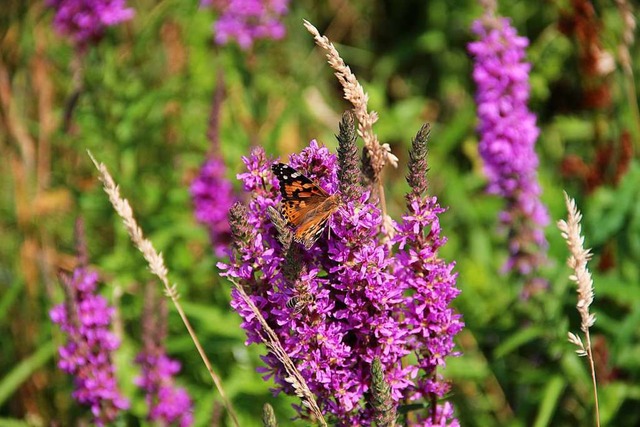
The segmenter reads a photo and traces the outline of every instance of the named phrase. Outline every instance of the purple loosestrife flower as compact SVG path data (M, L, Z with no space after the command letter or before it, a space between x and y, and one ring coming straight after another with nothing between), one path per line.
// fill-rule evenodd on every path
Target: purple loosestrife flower
M443 396L447 388L437 375L436 367L444 364L443 359L452 352L452 337L463 325L447 305L457 293L452 267L437 258L437 250L445 241L440 237L437 216L441 211L433 198L416 200L415 210L398 229L397 242L385 242L379 233L382 217L379 207L369 202L369 193L360 187L358 151L355 147L355 130L343 132L347 119L341 125L340 141L351 140L352 148L341 146L340 159L314 141L300 154L290 155L289 164L320 184L330 194L340 189L343 203L330 221L329 230L307 251L291 240L290 232L269 219L269 210L281 200L278 183L271 170L272 161L268 160L261 148L255 148L250 157L243 159L249 171L239 175L251 197L248 209L237 203L231 211L231 225L234 236L234 252L229 264L219 264L223 274L240 282L279 337L283 346L303 376L322 410L334 424L344 426L371 425L375 410L365 401L371 392L371 365L378 358L396 407L401 400L411 401L426 398L431 402ZM253 313L233 290L232 306L242 316L248 344L260 342L261 328ZM263 357L266 367L261 371L275 380L277 390L290 394L294 392L278 359L271 353ZM438 405L431 408L438 413L439 425L456 425L449 406ZM403 366L403 358L414 351L418 357L418 364ZM431 226L428 238L423 236L423 226ZM338 182L338 159L344 181ZM403 248L395 255L393 243ZM414 380L421 370L427 377ZM309 416L303 408L298 408L303 416Z
M287 13L289 0L201 0L201 6L211 6L221 14L214 24L215 42L222 45L234 40L244 49L248 49L256 39L273 39L277 40L283 38L285 34L285 27L279 20Z
M527 104L530 92L529 81L530 64L524 61L528 39L519 36L508 20L488 14L473 23L472 30L481 40L469 44L468 49L474 58L473 78L477 86L476 101L479 120L478 131L480 135L479 151L485 163L484 169L489 181L487 192L505 197L507 204L506 208L500 215L500 221L510 232L510 258L505 268L527 275L544 262L547 243L542 229L549 221L547 210L540 200L541 189L537 180L538 157L533 149L539 133L535 115L529 111Z
M111 360L111 355L119 346L119 339L108 330L114 310L102 296L96 294L97 283L99 279L97 273L88 270L85 265L81 265L73 272L73 276L64 280L66 294L66 302L51 309L50 316L53 322L58 324L67 337L67 343L59 349L60 360L58 367L74 377L75 389L72 395L79 403L90 407L96 425L101 426L113 422L120 411L128 408L129 402L120 395L117 387L114 367Z
M414 140L410 154L408 181L412 191L406 196L408 212L404 216L393 239L398 248L394 258L393 273L405 293L402 321L402 327L411 332L406 344L417 357L417 363L413 367L412 376L422 371L411 388L414 398L418 396L430 398L434 401L444 397L450 388L437 373L437 367L445 367L445 356L455 355L453 338L465 325L449 305L460 292L456 285L457 274L452 272L455 263L448 263L438 257L438 251L447 241L441 234L439 215L445 211L439 205L436 197L427 195L427 141L430 130L428 125L422 128ZM458 426L458 422L454 417L452 406L448 401L431 409L436 413L423 418L421 426Z
M166 336L166 324L167 312L165 300L158 297L153 284L148 284L146 290L145 307L143 318L144 347L135 360L142 368L142 376L136 379L136 384L146 392L146 401L149 407L149 420L164 425L178 425L182 427L187 427L193 425L192 402L186 390L175 386L173 377L180 371L180 363L168 357L164 347L164 343Z
M55 9L54 26L58 32L70 37L79 49L83 49L92 44L99 42L108 26L112 26L128 20L132 19L135 13L133 9L126 7L126 0L46 0L46 5Z
M191 183L190 191L194 207L194 212L196 219L207 227L215 254L219 257L227 255L231 239L229 223L227 218L228 212L235 200L231 182L225 176L225 166L222 160L215 156L210 156L201 167L199 174Z

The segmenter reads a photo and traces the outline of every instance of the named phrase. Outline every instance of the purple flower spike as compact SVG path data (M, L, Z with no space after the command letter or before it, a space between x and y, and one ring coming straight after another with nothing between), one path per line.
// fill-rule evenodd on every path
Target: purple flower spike
M224 45L235 39L242 49L249 49L256 39L271 39L278 40L283 38L286 31L280 20L287 12L289 0L201 0L201 6L211 6L219 12L220 16L213 26L216 44Z
M153 285L148 283L145 294L145 304L143 316L143 334L144 348L135 359L142 369L142 375L136 379L136 384L142 388L146 394L145 398L149 408L148 419L161 425L176 425L182 427L187 427L193 425L192 402L186 390L175 386L174 377L180 370L180 363L168 357L165 350L164 343L166 336L166 321L167 315L166 300L158 296Z
M474 58L473 78L477 85L476 101L479 120L478 131L480 135L479 152L485 163L484 169L489 181L487 192L505 197L507 206L500 216L500 222L510 231L509 258L505 269L527 275L544 262L547 243L542 229L550 222L547 210L540 200L541 189L537 179L538 158L534 149L539 132L534 114L528 110L530 64L524 61L528 39L519 36L507 18L498 18L489 14L473 23L472 30L481 40L469 44L468 49Z
M257 147L245 161L248 171L238 176L251 196L248 209L237 203L232 210L232 226L235 249L229 264L220 263L223 274L239 282L277 334L283 346L301 373L331 425L346 426L370 426L375 416L381 416L368 401L372 393L372 365L376 359L378 376L381 372L388 387L386 404L427 400L432 413L424 416L424 420L437 420L438 425L456 425L452 407L446 404L430 405L444 396L448 388L437 373L446 356L453 354L453 337L463 326L449 305L458 293L451 264L438 259L438 250L446 241L440 234L438 216L442 211L434 198L423 196L419 190L412 196L410 210L401 224L396 224L396 240L386 242L379 233L383 219L379 208L369 201L369 194L360 187L361 175L353 121L345 114L340 134L340 160L314 140L299 154L290 155L289 164L331 194L343 189L345 200L330 219L326 230L308 251L291 240L291 232L273 210L281 200L278 182L262 149ZM232 307L242 316L248 344L261 342L262 329L254 314L233 290ZM277 391L295 395L281 362L272 354L263 356L265 379L273 378ZM418 364L406 363L412 352ZM302 418L309 415L304 408L298 407Z
M58 32L71 38L79 49L83 49L90 45L95 44L101 40L107 27L116 25L122 22L132 19L135 13L133 9L126 7L126 0L46 0L47 5L55 10L54 26Z
M96 425L101 426L111 423L115 420L119 412L128 408L129 402L119 394L114 367L111 361L111 355L120 345L119 339L109 331L110 325L114 310L102 296L96 294L98 275L82 265L73 272L72 278L63 280L67 293L66 302L51 309L50 316L53 322L58 324L67 337L67 343L59 349L60 361L58 367L74 377L75 389L72 395L79 403L90 407Z
M222 159L212 155L202 166L199 175L191 182L190 191L194 207L194 213L197 221L205 225L209 232L211 242L216 256L223 257L227 254L231 239L229 223L227 219L228 212L235 200L231 182L225 176L226 169Z
M445 356L455 355L453 338L465 325L451 307L452 301L460 292L456 285L457 274L453 273L454 263L448 263L438 257L438 251L447 241L441 234L439 215L445 211L439 205L436 198L427 194L427 141L431 130L427 124L421 128L412 143L407 179L411 189L406 198L408 212L404 215L393 241L399 246L394 258L393 272L404 292L402 327L410 332L406 345L417 357L417 363L410 367L413 376L421 372L409 390L414 400L418 395L435 401L444 397L450 388L438 374L437 369L445 366ZM455 426L459 425L449 401L435 406L420 425L429 426Z

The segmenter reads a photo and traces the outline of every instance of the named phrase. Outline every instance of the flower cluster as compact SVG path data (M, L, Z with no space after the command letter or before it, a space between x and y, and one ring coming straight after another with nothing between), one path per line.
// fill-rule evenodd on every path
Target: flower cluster
M201 0L201 6L211 6L221 14L214 24L215 41L222 45L234 40L244 49L249 48L256 39L282 39L285 34L285 28L279 20L287 13L289 0Z
M54 26L60 33L70 37L78 48L82 49L101 40L107 27L132 19L135 13L133 9L126 7L126 0L46 0L46 4L55 10Z
M393 274L402 289L409 292L404 295L402 315L402 326L411 333L406 345L417 355L417 362L412 372L412 378L416 375L418 369L424 371L415 382L414 391L421 396L432 396L443 397L449 388L438 375L437 368L445 366L445 357L453 354L454 343L453 338L463 327L460 316L454 313L450 306L453 300L460 292L456 285L457 274L452 272L454 264L446 262L438 257L438 251L446 242L446 238L441 235L439 216L445 210L439 206L436 196L427 196L426 170L427 142L430 130L429 126L424 126L413 141L407 178L411 191L406 197L408 211L397 226L397 231L393 240L398 246L393 262ZM436 408L435 425L448 425L446 421L453 417L453 407L448 402Z
M158 296L153 284L148 284L146 291L143 318L142 318L144 349L136 356L136 362L142 367L142 375L136 379L136 385L140 386L146 393L145 399L149 408L148 420L165 425L177 425L181 427L187 427L193 425L192 402L186 390L175 386L174 377L180 370L180 363L168 357L164 345L167 328L166 324L167 316L166 300Z
M476 101L479 120L478 131L480 135L479 152L485 163L484 169L489 181L487 192L505 197L507 206L500 216L500 221L510 231L510 258L505 268L527 275L544 261L547 243L542 229L549 221L548 212L540 200L541 189L537 179L538 158L533 148L539 133L535 115L529 111L527 104L530 92L529 81L530 64L524 61L528 39L519 36L508 20L488 14L472 24L472 31L479 37L479 41L470 43L468 49L474 58L473 78L477 86Z
M101 426L113 422L120 411L128 408L129 402L122 397L118 390L114 368L111 359L111 353L119 347L119 340L108 330L114 310L102 296L96 294L98 274L81 266L74 271L72 278L65 280L67 295L65 303L54 307L50 313L52 321L60 325L61 330L67 334L67 343L59 349L60 360L58 367L74 377L75 389L72 396L80 403L91 407L96 425Z
M354 127L351 133L353 139L345 138L341 127L339 158L314 141L300 154L292 154L288 164L316 182L329 193L340 192L342 202L321 238L307 251L291 240L291 231L270 220L269 212L281 199L278 182L271 170L272 163L261 148L255 148L250 157L243 159L249 171L239 175L251 197L248 208L240 204L234 205L230 217L235 251L229 264L218 264L224 275L239 281L278 336L283 346L301 373L323 412L337 425L350 426L370 425L374 416L373 409L366 401L372 386L371 369L374 359L379 361L396 407L402 401L428 400L431 413L422 420L423 425L457 425L451 405L436 403L449 389L435 371L452 352L454 335L462 328L462 322L448 305L458 293L451 264L442 261L436 253L445 240L441 237L437 216L442 212L434 198L425 197L419 192L411 198L409 212L400 224L393 224L397 229L395 240L387 242L380 234L383 219L379 208L369 201L369 192L360 186L359 171ZM232 306L242 316L248 344L260 342L261 328L253 313L234 290ZM267 377L273 376L278 390L293 394L293 389L280 362L272 353L263 357ZM404 363L412 352L417 358L417 364ZM309 415L300 407L301 416Z
M211 242L216 256L221 257L227 254L231 239L229 223L227 219L228 212L235 199L231 183L225 176L226 167L219 157L210 156L201 167L199 175L191 182L190 191L194 207L194 213L197 221L206 226L209 232Z

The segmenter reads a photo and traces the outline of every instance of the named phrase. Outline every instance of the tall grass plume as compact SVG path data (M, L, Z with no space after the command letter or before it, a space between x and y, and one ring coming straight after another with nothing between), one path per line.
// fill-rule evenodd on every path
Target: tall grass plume
M577 347L576 353L581 357L587 356L590 366L593 385L596 421L596 426L600 425L596 375L589 328L594 324L596 319L594 314L589 312L589 308L594 299L593 280L587 265L592 256L591 249L584 249L584 238L581 234L581 223L582 215L577 208L575 200L570 198L565 191L564 196L568 212L567 220L559 220L557 225L567 243L570 253L567 263L574 273L569 277L577 286L578 299L577 308L581 318L581 330L584 334L586 345L578 335L568 331L568 340Z
M358 123L358 135L363 139L365 147L362 159L366 159L364 168L371 170L371 179L376 187L384 220L382 229L388 235L392 235L393 227L387 213L384 189L380 176L383 168L388 162L397 168L398 158L391 151L389 144L381 144L373 130L373 125L378 121L378 114L374 111L368 112L368 96L348 65L344 61L335 47L327 37L320 34L316 27L309 22L305 20L304 25L308 31L312 34L317 45L326 51L327 62L335 70L335 74L344 91L344 98L351 103Z

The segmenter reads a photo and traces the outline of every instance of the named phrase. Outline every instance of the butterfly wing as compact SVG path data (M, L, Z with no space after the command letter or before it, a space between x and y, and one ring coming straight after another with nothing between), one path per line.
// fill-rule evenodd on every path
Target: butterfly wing
M308 251L321 235L327 223L333 212L333 210L327 210L315 216L310 220L303 222L295 231L294 240L302 244Z
M281 210L283 215L291 227L297 228L302 225L309 216L311 211L321 203L314 201L302 201L293 199L291 200L283 200L281 204Z
M325 198L329 196L329 194L311 180L304 175L288 165L281 163L277 163L272 166L272 170L280 182L280 189L283 199L286 200L299 197L309 197L316 195Z
M305 249L309 250L321 234L331 216L338 206L336 196L332 196L307 177L286 164L278 163L272 166L272 170L280 182L280 189L282 197L282 213L285 218L294 229L294 240L304 245Z
M272 166L273 171L280 183L280 190L282 197L282 213L292 227L299 227L309 212L317 208L323 201L329 197L329 194L304 175L294 169L286 164L279 163Z

